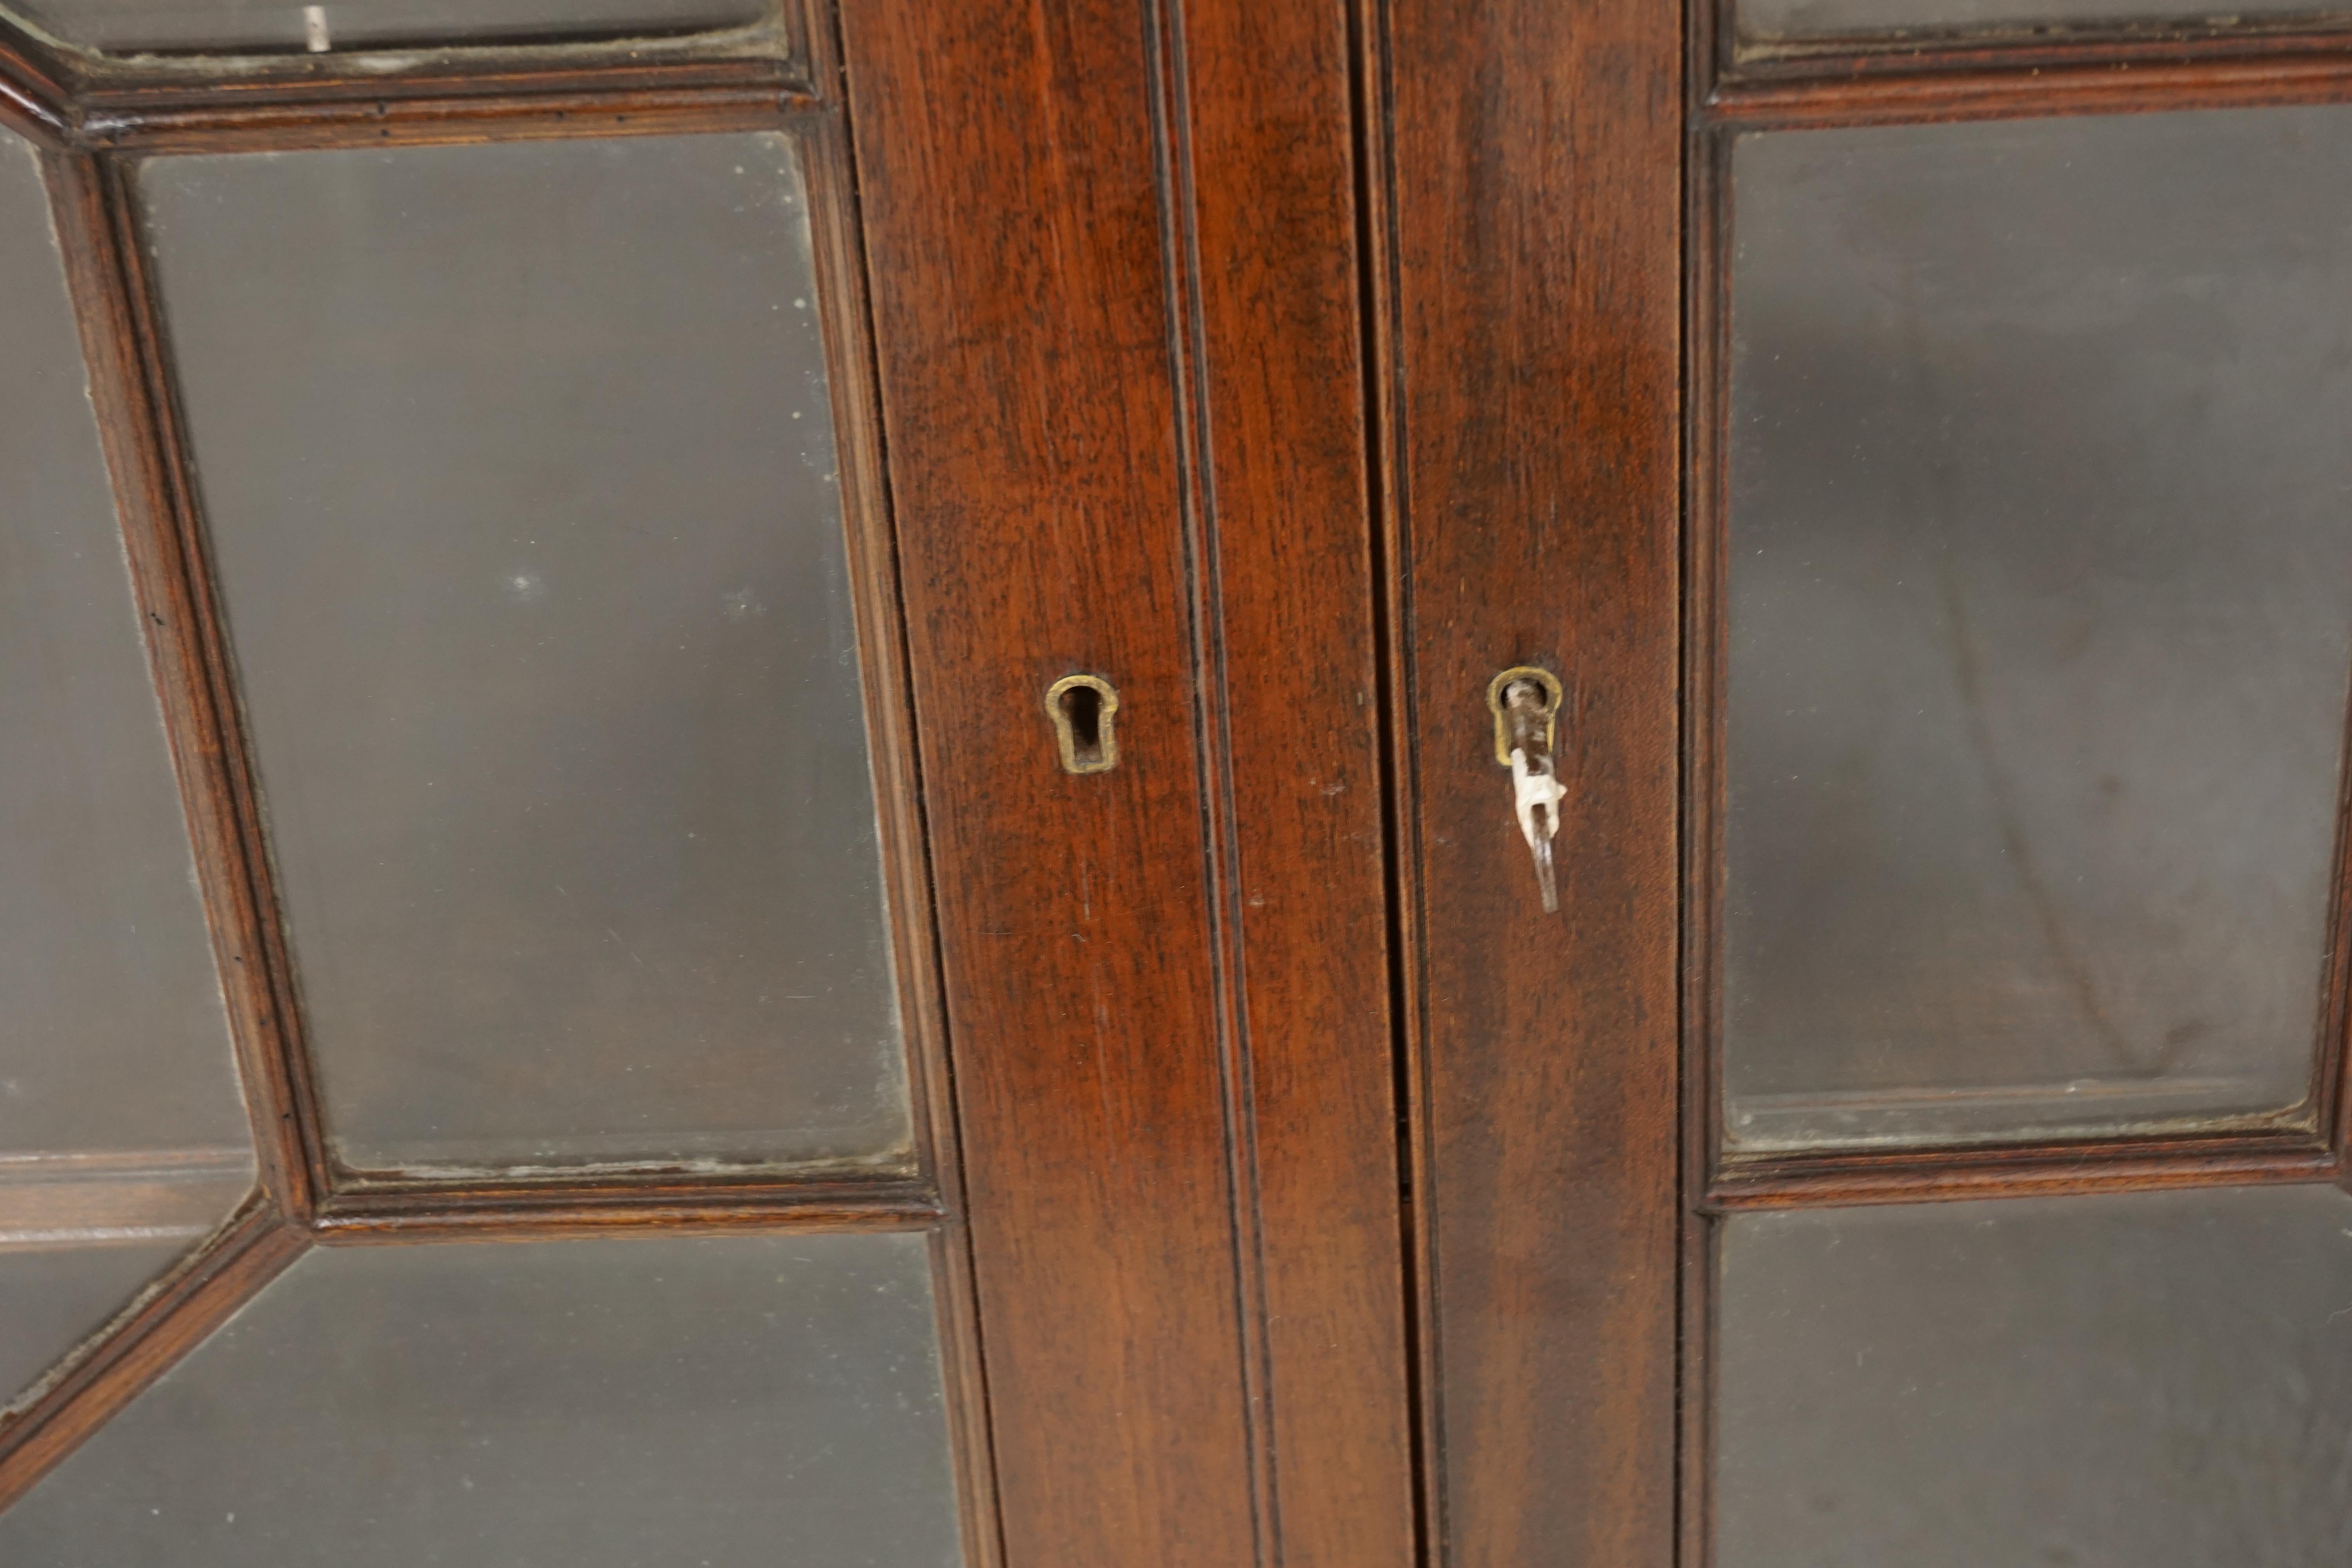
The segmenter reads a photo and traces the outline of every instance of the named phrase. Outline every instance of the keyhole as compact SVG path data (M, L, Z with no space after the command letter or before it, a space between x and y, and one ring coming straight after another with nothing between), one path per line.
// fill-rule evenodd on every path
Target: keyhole
M1045 700L1046 711L1055 727L1061 765L1068 773L1082 774L1108 772L1118 762L1114 719L1119 704L1117 691L1106 679L1089 673L1064 677L1049 687Z
M1557 722L1565 689L1558 675L1538 667L1523 666L1502 670L1487 685L1486 700L1495 721L1495 757L1499 766L1510 766L1510 752L1522 744L1517 730L1540 727L1540 739L1530 733L1526 737L1531 752L1538 749L1548 758L1555 749Z

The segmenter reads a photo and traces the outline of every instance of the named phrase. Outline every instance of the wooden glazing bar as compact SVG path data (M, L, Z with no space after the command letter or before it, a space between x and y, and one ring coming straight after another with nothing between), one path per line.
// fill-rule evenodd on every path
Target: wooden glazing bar
M908 680L898 563L887 510L871 342L847 132L838 111L799 116L808 186L818 305L824 312L840 488L890 929L908 1061L916 1172L953 1206L961 1194L944 1019L941 1016L933 900L919 792L920 771ZM830 56L830 34L817 43L821 58Z
M2341 1171L2336 1151L2305 1134L2256 1134L2160 1140L2116 1140L1958 1150L1902 1150L1878 1154L1742 1161L1719 1169L1705 1196L1709 1211L1822 1206L2336 1180Z
M1946 65L1913 73L1844 74L1800 79L1738 79L1719 81L1696 107L1703 122L1729 130L1788 129L2329 103L2352 99L2352 38L2302 51L2189 58L2136 58L2087 47L2060 51L2047 63L1992 61L1973 68Z
M157 314L123 168L100 155L45 153L57 225L83 340L91 395L114 488L134 595L163 710L257 1148L262 1187L297 1221L306 1218L323 1183L324 1153L252 781Z
M222 1323L307 1248L307 1239L265 1202L257 1201L110 1330L84 1347L58 1371L35 1398L0 1428L0 1510L13 1503L106 1421Z
M331 1243L522 1239L634 1232L886 1231L929 1228L942 1216L938 1198L921 1184L904 1182L815 1181L762 1184L714 1183L551 1183L541 1186L447 1184L388 1192L341 1192L323 1205L312 1226L320 1240Z
M1717 932L1725 860L1720 810L1725 651L1718 591L1727 567L1725 544L1729 346L1727 180L1721 172L1730 139L1700 128L1694 116L1685 141L1685 387L1682 642L1682 835L1679 1201L1681 1242L1678 1309L1676 1563L1700 1568L1713 1562L1712 1429L1715 1405L1714 1228L1706 1197L1723 1131L1716 1047L1719 990ZM1688 90L1694 103L1704 94L1717 10L1712 0L1689 0Z
M2339 781L2336 814L2334 858L2327 906L2327 943L2319 1008L2319 1035L2315 1054L2311 1102L2316 1112L2315 1124L2342 1171L2352 1155L2352 711L2348 711L2338 754Z
M945 1392L968 1568L995 1568L1003 1556L974 1269L940 971L940 934L923 806L921 755L912 695L901 564L889 512L872 312L851 132L846 119L838 12L827 0L806 0L803 58L829 111L803 115L819 310L824 313L839 476L895 962L908 1047L917 1166L931 1205L930 1247Z
M722 81L690 87L619 87L584 90L381 94L364 99L341 96L257 101L193 100L174 105L89 110L80 129L89 145L147 153L249 152L364 146L420 145L512 140L758 131L816 109L815 99L772 84Z
M72 142L74 111L70 84L38 41L11 22L0 17L0 124L47 148L62 147Z

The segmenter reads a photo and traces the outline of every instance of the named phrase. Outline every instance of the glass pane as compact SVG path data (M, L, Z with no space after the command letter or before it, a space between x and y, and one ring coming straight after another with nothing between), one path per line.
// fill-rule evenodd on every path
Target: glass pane
M2087 29L2111 30L2126 24L2203 23L2224 27L2251 23L2326 20L2331 12L2306 0L2242 0L2223 7L2206 0L1738 0L1738 28L1743 41L1801 41L1874 35L1900 38L1915 35L1966 33L2011 35Z
M1719 1388L1717 1568L2011 1568L2064 1564L2176 1568L2337 1564L2352 1555L2352 1199L2332 1187L2293 1187L1971 1203L1733 1216L1722 1228Z
M358 1247L312 1251L0 1519L0 1557L16 1568L229 1568L332 1562L339 1568L701 1565L759 1568L792 1563L949 1568L961 1560L924 1237L904 1234Z
M145 1242L122 1245L76 1245L22 1249L0 1245L0 1404L29 1393L64 1353L93 1333L179 1258L184 1242Z
M328 50L425 44L480 45L708 32L760 23L775 14L772 0L331 0L320 9ZM111 53L217 51L308 51L312 47L307 4L271 0L16 0L8 12L36 29L79 48Z
M2278 1117L2305 1099L2312 1068L2352 636L2352 111L2332 108L1773 134L1742 139L1735 163L1725 1041L1731 1140L1747 1147L1975 1138Z
M222 1001L160 714L142 641L60 259L37 163L28 146L0 139L0 827L9 849L0 859L0 1405L114 1312L189 1239L209 1232L249 1186L253 1163ZM60 1249L99 1243L95 1255Z
M804 198L794 142L778 134L163 159L143 165L143 187L328 1116L345 1158L357 1165L431 1168L604 1162L903 1161L909 1128Z

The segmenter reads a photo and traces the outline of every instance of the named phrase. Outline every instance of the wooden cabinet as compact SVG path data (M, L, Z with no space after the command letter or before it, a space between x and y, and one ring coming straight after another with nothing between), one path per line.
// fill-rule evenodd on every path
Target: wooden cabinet
M2344 1289L2342 740L2352 648L2342 420L2352 417L2347 35L2334 20L2001 0L1778 4L872 0L250 8L48 0L0 27L0 605L3 979L19 1023L0 1062L0 1557L12 1562L869 1562L898 1568L1630 1568L2340 1560L2347 1363L2326 1304Z

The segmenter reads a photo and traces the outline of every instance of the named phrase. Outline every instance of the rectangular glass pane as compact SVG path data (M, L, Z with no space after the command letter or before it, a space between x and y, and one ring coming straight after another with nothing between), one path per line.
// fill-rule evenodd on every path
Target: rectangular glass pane
M278 0L16 0L7 12L29 26L70 46L104 53L264 51L313 51L310 10L317 9L327 51L404 46L507 44L700 33L745 26L770 19L776 11L772 0L330 0L320 7Z
M1724 1043L1731 1142L1749 1148L1978 1138L2293 1118L2312 1077L2352 638L2352 110L2329 108L1766 134L1741 139L1734 163Z
M2352 1198L2329 1186L1999 1201L1737 1215L1723 1223L1718 1383L1717 1568L2027 1568L2127 1564L2141 1568L2337 1564L2352 1554Z
M143 647L60 258L37 157L22 141L0 133L0 1405L106 1320L192 1240L211 1231L249 1187L254 1165L222 1000L162 721Z
M142 186L328 1120L344 1158L359 1167L456 1168L592 1163L904 1162L909 1124L806 206L794 140L761 134L162 159L142 165Z
M16 1568L233 1568L331 1562L339 1568L511 1568L541 1564L577 1568L772 1568L790 1563L953 1568L961 1559L925 1237L912 1235L826 1235L328 1248L309 1253L0 1519L0 1557Z

